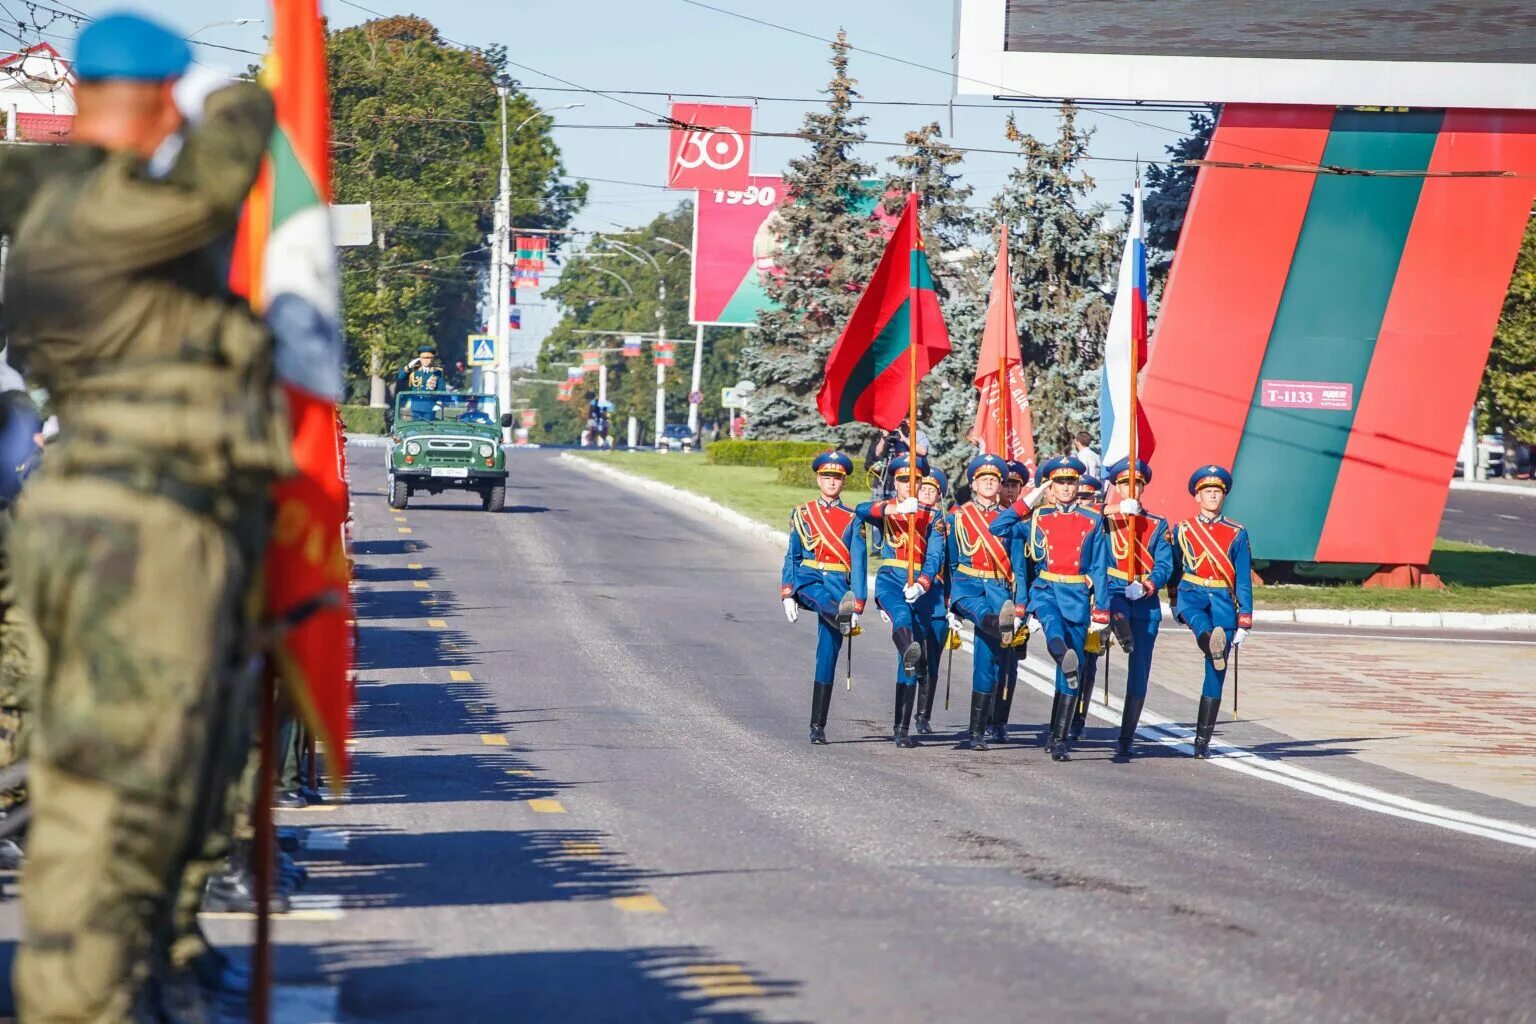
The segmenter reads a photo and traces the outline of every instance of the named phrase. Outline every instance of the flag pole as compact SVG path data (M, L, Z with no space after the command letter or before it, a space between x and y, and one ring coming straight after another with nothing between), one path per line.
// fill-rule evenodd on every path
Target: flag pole
M917 351L919 340L919 290L915 272L916 258L922 247L922 238L919 217L920 194L914 191L908 193L907 203L911 214L911 243L909 247L909 374L910 382L908 427L909 457L908 474L909 484L914 484L918 478L917 425L918 364ZM911 587L915 581L915 551L917 535L916 516L908 519L907 586ZM910 487L910 496L915 498L918 487Z
M996 455L1005 460L1010 459L1011 453L1008 430L1008 401L1011 396L1006 377L1007 367L1007 345L999 347L998 366L998 404L999 440ZM999 241L1001 257L1005 271L1011 274L1008 257L1006 223L999 223Z
M275 741L276 721L276 672L269 660L260 683L260 695L257 786L252 811L254 831L251 857L255 888L256 919L252 958L252 976L250 984L249 1019L252 1024L269 1024L271 1017L272 953L270 900L275 872L275 837L272 802L276 773Z
M1131 487L1131 498L1139 501L1138 473L1137 468L1139 423L1138 400L1138 360L1139 354L1138 319L1133 311L1131 331L1128 416L1129 420L1128 464ZM1129 579L1133 582L1139 574L1139 531L1134 517L1127 517L1129 531ZM1140 209L1140 184L1138 163L1133 187L1136 198L1135 211ZM1129 229L1137 229L1134 222Z

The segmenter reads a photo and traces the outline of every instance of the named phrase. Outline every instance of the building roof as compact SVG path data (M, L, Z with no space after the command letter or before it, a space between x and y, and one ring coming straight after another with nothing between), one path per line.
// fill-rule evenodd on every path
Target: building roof
M30 113L22 112L17 114L17 136L22 141L42 143L59 143L65 141L70 133L74 115Z

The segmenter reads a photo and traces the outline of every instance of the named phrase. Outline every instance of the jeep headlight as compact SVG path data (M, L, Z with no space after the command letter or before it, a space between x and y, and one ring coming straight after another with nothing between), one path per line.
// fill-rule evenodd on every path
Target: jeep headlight
M412 455L418 455L421 451L421 446L419 442L413 440L406 443L406 453Z
M482 458L489 459L492 457L494 449L492 445L488 443L482 443L479 448L479 453Z

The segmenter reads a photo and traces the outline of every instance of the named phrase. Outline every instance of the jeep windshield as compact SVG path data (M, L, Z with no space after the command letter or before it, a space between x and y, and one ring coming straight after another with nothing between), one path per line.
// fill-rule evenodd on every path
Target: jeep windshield
M492 395L458 394L438 392L402 392L396 398L396 423L423 422L456 423L491 426L498 422L499 410L496 397Z

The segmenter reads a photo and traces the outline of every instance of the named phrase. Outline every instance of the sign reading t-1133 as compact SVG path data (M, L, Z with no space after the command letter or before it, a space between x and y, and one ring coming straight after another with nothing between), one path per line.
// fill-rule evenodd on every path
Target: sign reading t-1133
M1261 405L1265 407L1348 411L1353 408L1353 385L1349 383L1340 383L1305 381L1266 380L1261 383Z

